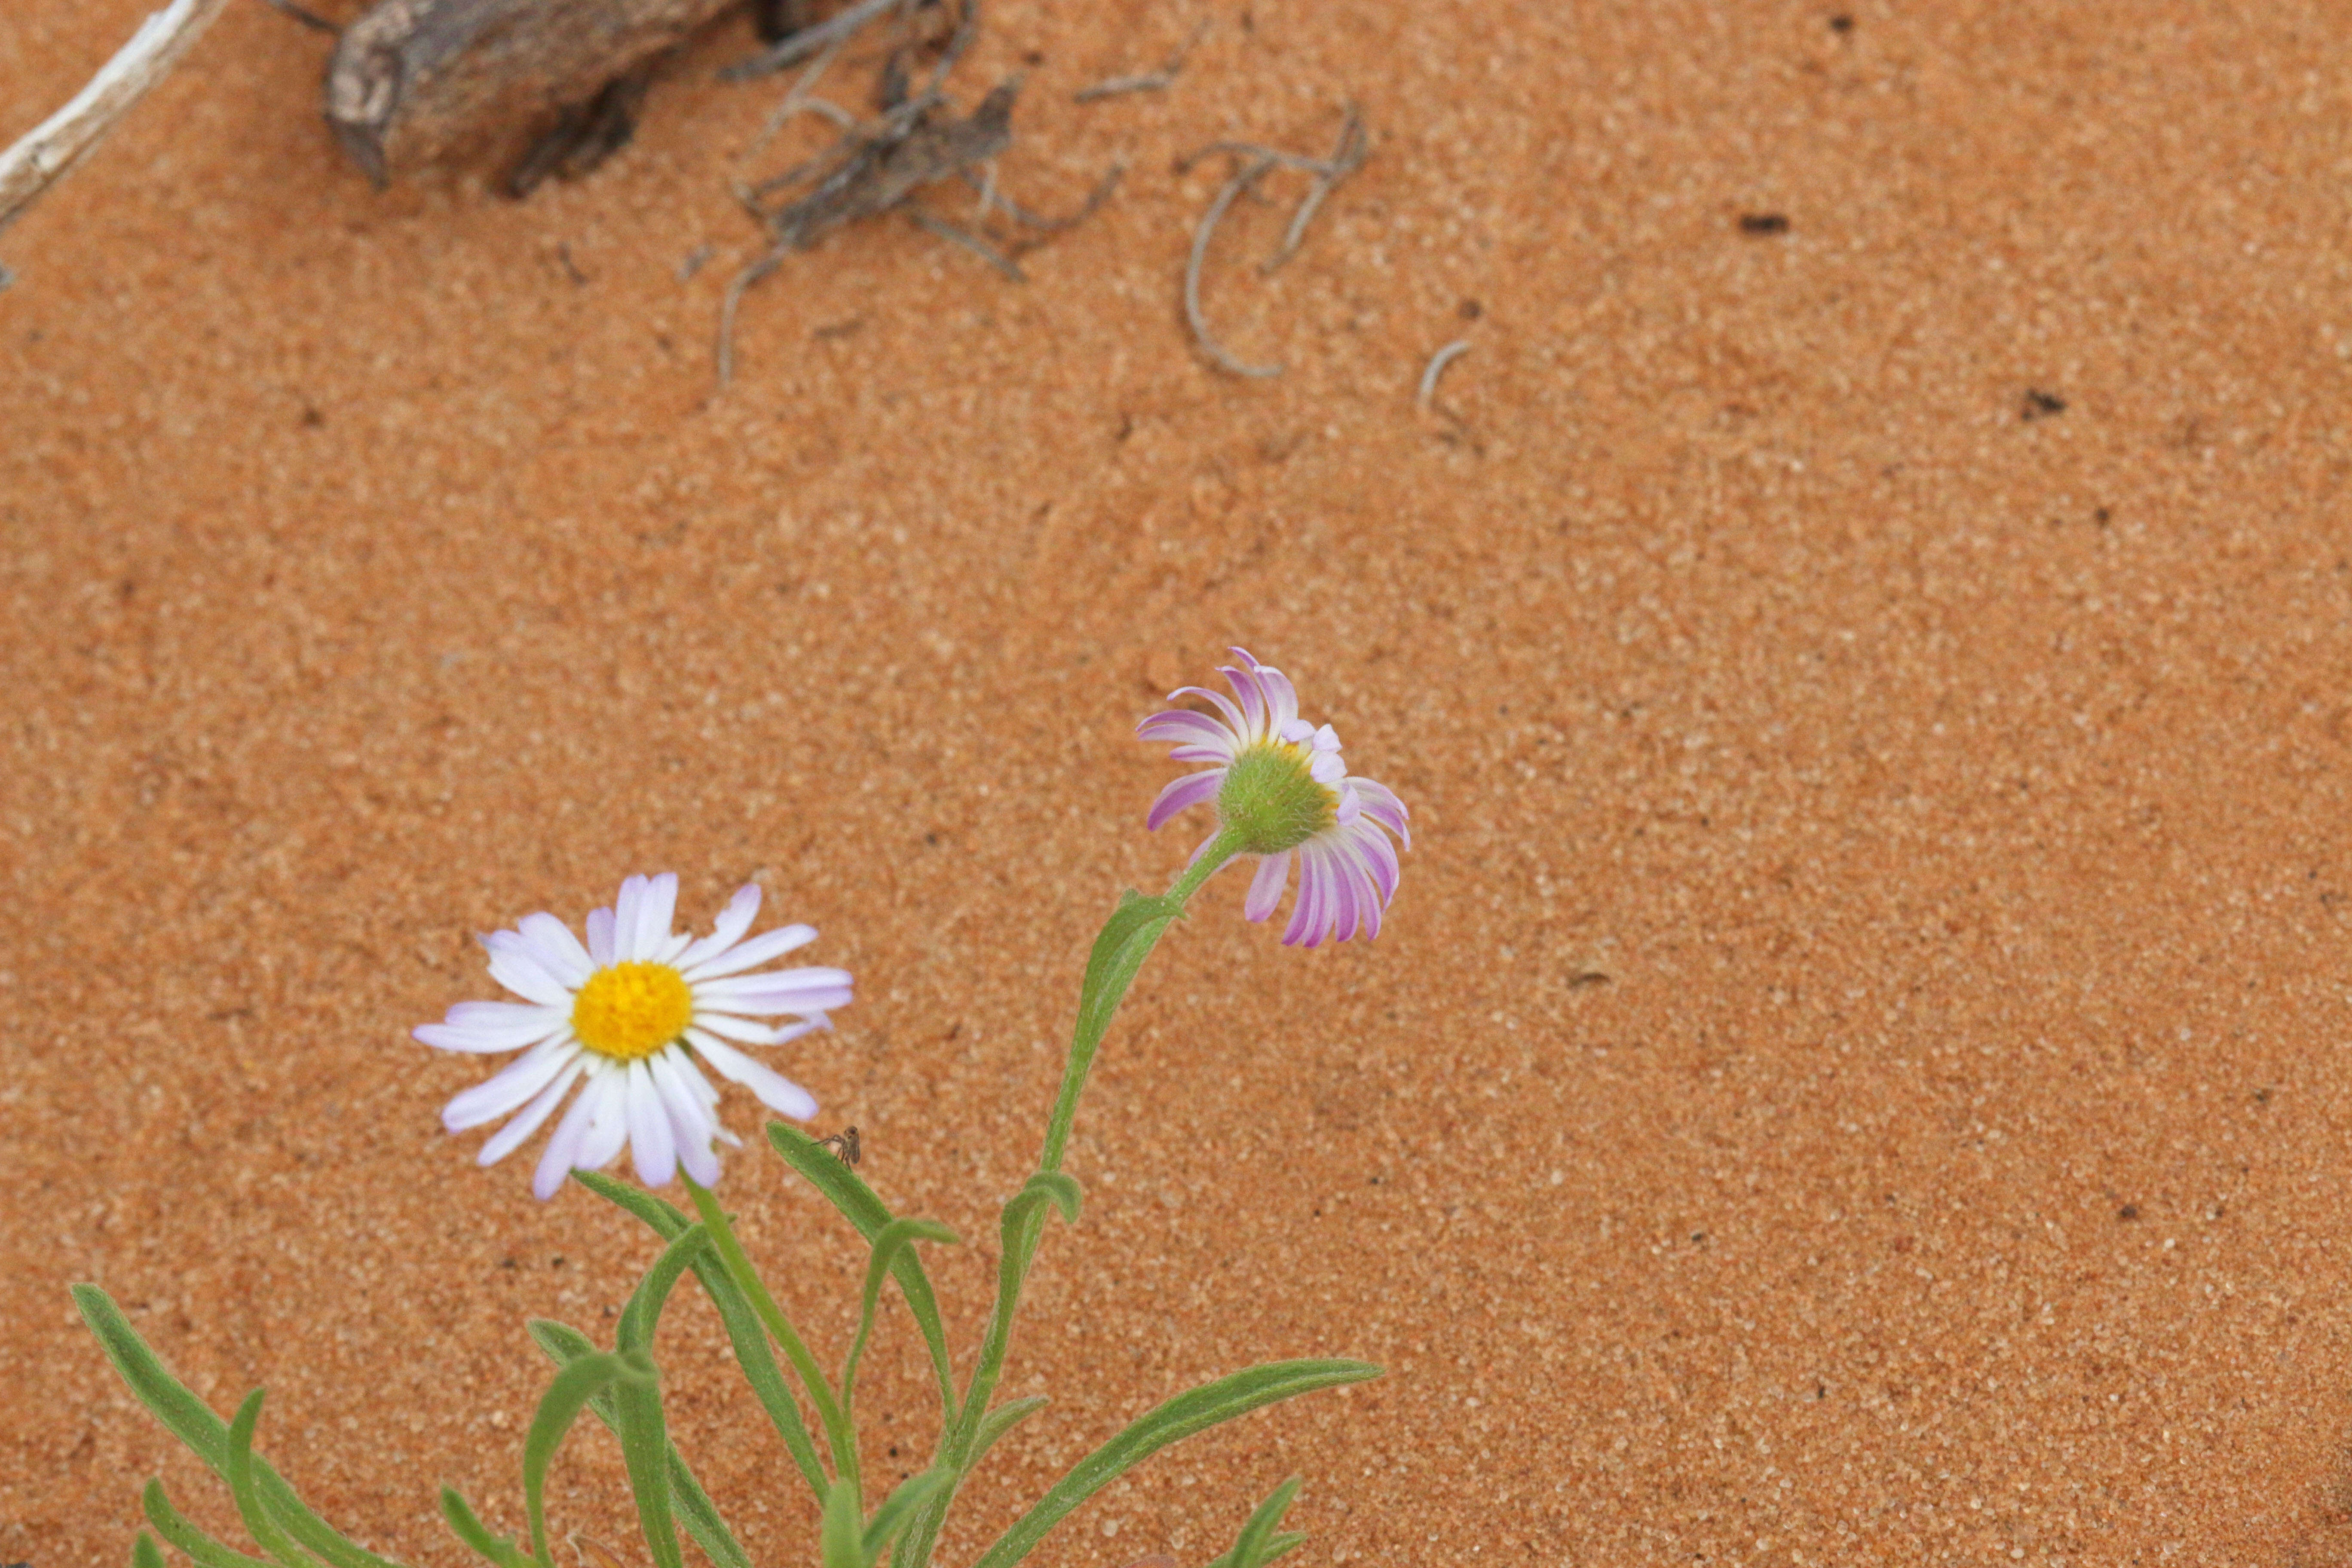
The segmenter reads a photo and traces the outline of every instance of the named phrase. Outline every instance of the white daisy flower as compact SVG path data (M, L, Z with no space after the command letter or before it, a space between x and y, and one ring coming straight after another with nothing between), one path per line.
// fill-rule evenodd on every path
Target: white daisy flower
M707 938L673 933L677 877L627 878L614 904L587 916L585 946L562 921L542 911L483 938L493 979L526 1001L457 1003L441 1024L417 1026L414 1037L438 1049L478 1054L524 1052L496 1076L456 1096L443 1110L444 1124L453 1134L517 1112L479 1151L485 1167L512 1152L552 1115L576 1083L583 1085L541 1156L532 1187L538 1198L550 1199L572 1170L602 1168L627 1146L640 1179L649 1187L667 1184L679 1166L705 1187L719 1178L713 1140L740 1146L715 1117L719 1094L696 1060L749 1089L771 1110L804 1121L817 1111L812 1096L737 1047L778 1045L830 1025L825 1011L851 1001L851 974L840 969L811 967L749 973L815 939L814 929L795 923L745 940L761 900L760 888L747 885L736 893Z

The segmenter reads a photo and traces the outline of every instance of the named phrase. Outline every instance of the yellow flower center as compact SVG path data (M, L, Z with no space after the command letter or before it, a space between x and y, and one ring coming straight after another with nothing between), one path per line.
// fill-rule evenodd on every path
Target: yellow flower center
M586 1048L608 1058L627 1061L652 1056L680 1037L692 1019L692 992L680 973L667 964L633 961L610 965L595 972L577 993L572 1015L572 1028Z

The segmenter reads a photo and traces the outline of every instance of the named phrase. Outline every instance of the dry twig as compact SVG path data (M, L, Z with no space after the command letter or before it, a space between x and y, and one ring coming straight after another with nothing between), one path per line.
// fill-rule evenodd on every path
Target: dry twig
M1248 142L1220 141L1180 162L1180 172L1212 155L1222 153L1236 160L1235 171L1215 196L1197 226L1183 283L1183 304L1188 322L1203 352L1223 368L1241 375L1265 379L1282 374L1281 364L1254 365L1234 358L1210 333L1199 300L1200 273L1213 233L1234 201L1278 167L1310 173L1314 181L1301 200L1276 250L1258 268L1261 274L1269 274L1296 254L1310 222L1333 189L1362 164L1370 152L1370 140L1356 108L1349 104L1333 153L1323 159Z
M5 229L79 161L129 109L168 72L223 9L226 0L175 0L163 9L151 14L116 54L69 102L0 154L0 229Z
M1085 103L1124 94L1165 89L1172 85L1191 51L1209 29L1210 18L1203 17L1183 42L1157 69L1147 73L1115 77L1080 89L1073 95L1076 102Z
M323 32L332 36L339 35L341 29L340 25L291 0L262 0L271 8L310 29Z
M1431 405L1442 374L1452 362L1468 351L1472 345L1468 339L1461 339L1449 342L1437 350L1430 359L1420 381L1417 395L1417 405L1424 409Z
M856 4L821 23L796 31L753 56L723 68L721 79L731 81L747 80L782 69L811 55L844 42L872 21L898 6L912 7L919 0L857 0Z
M1199 287L1202 268L1213 234L1234 201L1276 167L1276 160L1259 156L1230 177L1215 196L1196 228L1183 281L1183 304L1187 321L1203 352L1226 370L1244 377L1269 378L1282 374L1282 364L1255 365L1238 360L1218 343L1208 328L1200 302Z

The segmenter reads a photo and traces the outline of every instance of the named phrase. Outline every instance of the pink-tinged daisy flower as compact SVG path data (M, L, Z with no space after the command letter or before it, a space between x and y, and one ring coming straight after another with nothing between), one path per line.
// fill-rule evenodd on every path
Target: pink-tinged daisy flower
M749 1088L771 1110L804 1121L816 1114L812 1096L737 1047L777 1045L830 1025L825 1011L851 1001L851 975L841 969L811 967L749 973L814 939L814 929L795 923L745 940L761 901L758 886L740 889L704 939L672 931L678 879L668 873L625 879L615 903L588 915L584 945L563 922L542 911L484 938L491 976L524 1002L459 1002L440 1024L417 1026L414 1037L436 1048L469 1053L524 1052L496 1076L454 1097L442 1112L446 1128L454 1133L518 1112L483 1145L478 1159L485 1167L509 1154L551 1116L576 1083L583 1085L540 1158L532 1188L542 1201L554 1195L572 1169L600 1169L628 1147L639 1177L648 1187L667 1184L679 1166L706 1187L719 1178L713 1140L740 1146L716 1119L719 1094L697 1061Z
M1244 907L1248 920L1260 922L1273 914L1283 895L1294 858L1299 867L1299 891L1283 942L1313 946L1323 941L1378 936L1384 909L1395 895L1400 866L1390 834L1410 847L1407 809L1392 792L1372 780L1349 775L1335 731L1300 720L1296 691L1286 677L1236 647L1239 665L1220 668L1239 701L1205 689L1189 686L1171 694L1170 700L1195 695L1213 706L1214 714L1181 709L1155 714L1138 726L1139 739L1174 743L1171 761L1213 764L1171 783L1153 804L1147 823L1152 830L1192 805L1213 802L1220 829L1196 851L1195 859L1223 840L1225 850L1261 857Z

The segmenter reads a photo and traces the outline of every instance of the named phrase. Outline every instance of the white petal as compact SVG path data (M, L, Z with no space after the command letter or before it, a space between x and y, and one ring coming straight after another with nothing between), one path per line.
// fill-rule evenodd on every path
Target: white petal
M750 1088L764 1104L784 1115L802 1121L813 1120L817 1110L816 1102L807 1092L771 1068L698 1028L689 1028L687 1038L709 1064L724 1077Z
M560 1037L544 1042L501 1069L497 1075L457 1094L444 1106L443 1116L445 1129L453 1133L483 1124L510 1111L537 1094L580 1049L571 1038Z
M664 873L648 879L638 912L637 949L640 958L657 961L671 940L678 883L676 873Z
M742 939L755 919L761 901L761 891L756 884L748 884L738 890L715 922L712 933L692 944L673 962L682 970L688 969L728 950Z
M821 1013L811 1019L770 1026L724 1014L697 1014L695 1025L728 1038L752 1045L770 1046L783 1044L814 1031L831 1027L830 1019Z
M482 939L490 952L489 973L496 982L535 1004L569 1008L572 1001L572 993L534 957L527 942L513 932L499 931Z
M614 948L616 962L632 962L643 957L637 947L640 910L644 901L647 879L641 875L631 875L622 882L614 907Z
M595 1098L594 1112L576 1162L578 1168L603 1169L627 1143L625 1107L626 1072L616 1063L604 1067L590 1088Z
M564 923L548 913L532 913L519 923L518 934L528 945L543 968L570 988L584 983L596 967L587 949Z
M629 1065L624 1093L624 1109L635 1165L640 1181L648 1187L660 1187L673 1180L676 1173L676 1145L668 1113L646 1063L642 1059Z
M689 983L735 974L789 952L816 938L816 930L803 923L773 929L683 972Z
M592 910L586 919L587 947L594 967L598 969L608 967L615 962L614 933L615 921L614 909L607 907Z
M647 1063L654 1083L671 1122L678 1162L694 1180L708 1188L717 1183L720 1167L710 1144L716 1130L709 1107L679 1071L679 1063L691 1060L684 1050L673 1047L650 1058Z
M488 1139L478 1154L478 1163L484 1166L497 1163L531 1135L561 1102L584 1068L577 1055L569 1060L556 1079L528 1106Z
M550 1200L560 1188L575 1164L577 1155L593 1119L600 1074L591 1074L587 1086L571 1106L543 1152L534 1176L533 1192L542 1201Z
M524 1048L537 1044L568 1026L568 1021L517 1028L489 1029L441 1024L418 1026L412 1030L413 1038L438 1049L476 1054L492 1054Z

